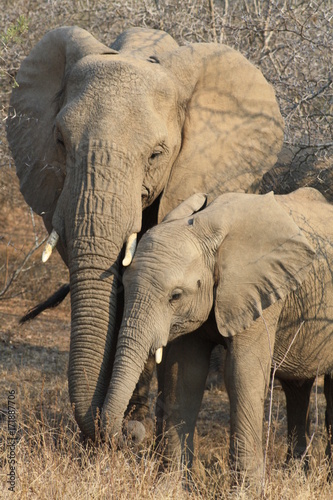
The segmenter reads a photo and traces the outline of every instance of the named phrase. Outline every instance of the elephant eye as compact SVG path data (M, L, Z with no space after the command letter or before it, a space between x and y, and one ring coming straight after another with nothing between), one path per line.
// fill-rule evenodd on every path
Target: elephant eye
M147 58L148 62L158 64L160 64L160 62L158 58L155 56L153 55Z
M157 150L153 152L149 159L149 162L150 164L154 162L156 159L157 158L162 154L162 151L161 150Z
M173 291L171 295L170 302L174 302L178 300L182 297L183 291L183 290L178 288L174 290Z
M64 148L65 146L65 144L61 134L59 130L57 129L55 133L55 138L57 145L59 145Z

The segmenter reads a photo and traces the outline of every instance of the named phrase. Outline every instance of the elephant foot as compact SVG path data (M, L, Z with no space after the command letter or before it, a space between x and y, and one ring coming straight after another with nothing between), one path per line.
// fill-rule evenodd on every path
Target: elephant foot
M230 476L230 480L229 493L231 497L238 497L240 492L246 492L246 498L252 499L253 498L263 498L264 486L263 481L261 475L254 474L254 475L249 472L240 472L232 472Z
M327 445L325 452L325 455L327 460L328 466L328 470L327 481L332 484L333 480L333 459L332 446L330 441Z
M245 461L240 456L233 457L229 457L230 479L230 486L232 491L245 488L248 493L252 495L250 498L254 497L261 496L264 485L264 480L263 461L251 460L249 458Z
M288 449L286 458L285 463L285 468L289 467L292 461L297 461L301 466L306 477L308 475L310 466L310 457L309 455L304 448L304 447L297 448L297 446L292 448Z

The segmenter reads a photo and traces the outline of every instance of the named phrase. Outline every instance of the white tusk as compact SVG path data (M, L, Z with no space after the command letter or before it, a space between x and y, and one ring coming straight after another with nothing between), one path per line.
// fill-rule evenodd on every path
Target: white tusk
M44 263L48 260L51 255L53 250L56 246L59 239L59 236L57 232L53 229L48 238L42 255L42 262Z
M124 258L122 262L123 266L128 267L131 263L135 253L137 242L137 233L132 233L129 237L126 243L125 257Z
M155 353L155 360L157 364L160 364L162 360L163 352L163 347L161 347L157 349Z

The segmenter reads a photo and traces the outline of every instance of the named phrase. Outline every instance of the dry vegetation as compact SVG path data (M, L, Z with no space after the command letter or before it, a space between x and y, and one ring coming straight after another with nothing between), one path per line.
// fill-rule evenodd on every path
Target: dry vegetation
M231 491L228 469L228 405L225 391L214 388L206 391L198 426L198 472L188 489L184 489L178 472L159 473L159 457L154 451L152 438L139 450L126 449L117 453L104 446L88 447L81 442L68 400L66 375L69 344L69 298L55 311L44 313L40 319L24 327L18 326L18 318L28 307L45 297L67 280L67 270L55 254L47 266L42 266L38 248L27 261L26 254L37 247L46 235L38 217L33 216L20 195L14 167L5 139L5 120L10 92L20 62L46 31L60 25L78 25L87 29L106 44L111 43L120 32L131 26L145 26L167 30L179 43L215 41L226 43L238 49L259 67L275 87L286 124L286 141L313 146L333 146L333 92L332 88L333 18L333 2L302 0L235 0L190 0L186 2L178 0L2 0L0 12L0 168L0 371L0 449L2 498L69 498L73 499L138 498L254 498L243 484ZM333 497L333 489L326 481L324 408L321 380L313 394L311 412L314 435L310 450L310 471L306 480L299 464L282 467L286 451L286 422L283 393L277 388L274 392L274 401L263 488L257 497L277 499L328 499ZM16 494L8 491L7 475L9 471L8 456L7 398L10 391L15 391L17 415L16 457L17 461Z

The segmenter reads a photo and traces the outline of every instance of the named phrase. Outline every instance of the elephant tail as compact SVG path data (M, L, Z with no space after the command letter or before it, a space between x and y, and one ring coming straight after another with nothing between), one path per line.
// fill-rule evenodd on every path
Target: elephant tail
M54 294L49 297L43 302L42 302L28 311L24 316L20 318L19 323L22 324L37 317L40 313L47 309L56 307L63 301L70 291L70 285L67 283L59 288Z

